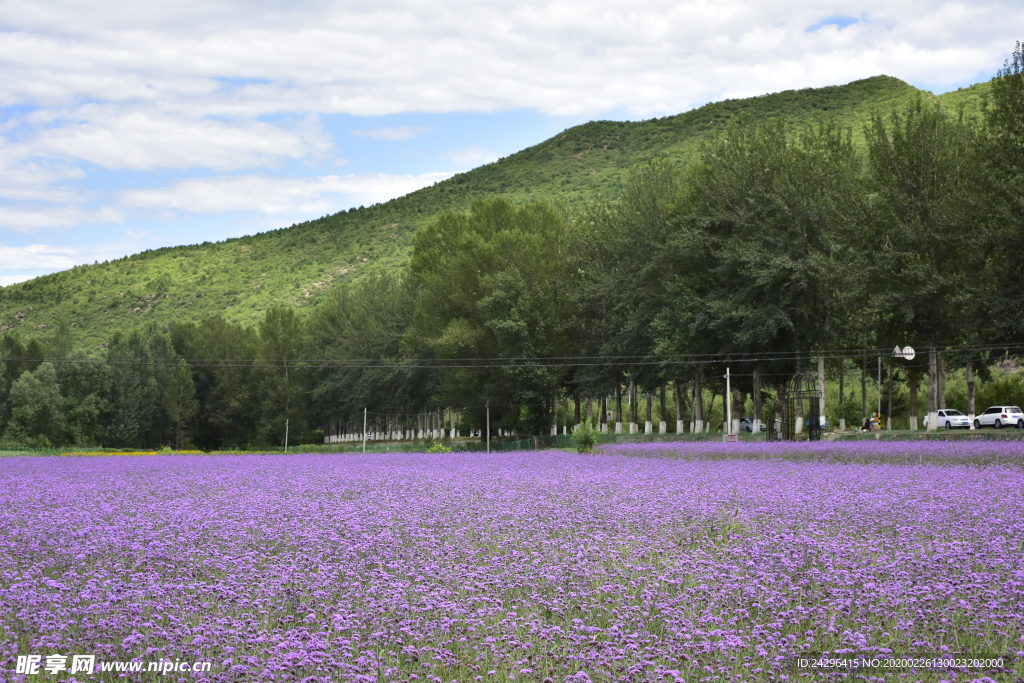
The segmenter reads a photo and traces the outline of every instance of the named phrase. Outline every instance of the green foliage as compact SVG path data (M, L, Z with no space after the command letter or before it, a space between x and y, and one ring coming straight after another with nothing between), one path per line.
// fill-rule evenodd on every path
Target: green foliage
M496 418L501 420L505 407L516 422L524 416L517 406L541 402L556 392L562 369L527 363L495 368L489 360L565 356L571 352L569 299L561 294L565 279L567 221L553 206L542 202L517 207L503 198L476 202L466 214L444 214L416 237L414 254L409 267L409 285L415 296L415 310L411 324L401 343L406 356L444 360L469 359L483 368L455 367L438 372L438 400L441 405L461 405L480 410L488 399L498 411ZM473 404L467 405L466 396L474 396Z
M427 402L433 387L430 375L420 370L401 368L400 340L411 323L415 298L405 282L386 273L336 291L312 313L307 326L309 351L313 357L338 360L359 359L367 362L330 364L312 369L311 413L319 425L331 422L362 426L362 410L369 405L377 412L403 412L403 405Z
M149 430L153 419L153 407L157 405L158 389L152 363L153 356L145 338L139 331L134 331L128 335L114 334L107 357L113 362L109 386L110 418L106 432L106 443L116 446L130 446L137 442L140 437Z
M52 446L70 443L149 448L193 443L204 449L281 446L287 423L290 443L309 443L337 433L370 432L424 429L458 421L462 428L482 426L488 407L492 425L523 435L548 431L563 399L611 394L625 380L641 389L634 410L670 383L706 378L694 401L679 393L691 418L710 399L702 419L720 421L723 401L719 368L691 363L702 354L757 362L769 382L782 382L816 350L885 341L954 343L1013 339L1024 318L999 328L980 301L1021 273L1016 251L995 246L1021 243L1020 174L1007 155L1015 140L995 113L1014 105L1009 96L1020 69L1008 66L988 90L956 95L957 115L895 79L871 79L839 88L795 92L712 105L675 117L635 123L594 122L513 156L388 203L240 240L163 250L57 274L0 290L0 301L11 316L1 341L0 422L5 443ZM737 411L754 388L751 374L733 369ZM993 97L983 129L964 112L985 93ZM829 412L859 423L860 402L850 398ZM573 432L579 449L591 449L597 436L587 421ZM950 355L950 363L974 362L989 392L986 358ZM895 387L894 414L905 409L906 392ZM616 357L615 365L586 362L593 356ZM543 359L582 359L571 367ZM998 395L1016 396L1017 384Z
M198 411L199 404L196 398L196 394L192 371L184 361L180 361L172 370L168 388L164 395L164 407L171 425L174 438L175 448L181 450L188 442L191 423Z
M424 452L429 453L452 453L452 448L448 446L441 442L437 442L426 448Z
M583 420L582 422L574 426L572 433L573 441L579 453L591 453L596 443L598 432L589 420Z
M13 410L4 435L4 440L42 446L47 446L62 443L65 418L65 405L57 382L56 369L52 363L42 363L36 370L23 373L13 384L10 394L10 400L13 405Z
M502 194L515 204L547 200L572 208L618 196L632 171L642 160L656 156L683 167L696 157L704 144L739 119L766 121L785 116L788 130L797 130L824 115L834 117L841 125L858 127L874 110L889 111L920 92L897 79L881 76L840 86L783 92L760 97L714 103L680 115L635 122L598 121L574 127L546 141L505 158L383 204L340 213L275 231L224 241L153 250L109 262L76 268L0 289L0 324L18 328L26 337L46 335L61 317L79 333L80 342L94 349L118 332L149 324L159 328L220 315L233 322L256 324L265 311L279 304L294 308L303 316L328 297L331 290L385 271L395 271L408 261L416 233L446 211L466 211L476 200Z
M937 107L919 99L887 117L876 114L866 128L872 185L875 196L873 242L885 245L873 261L873 274L886 282L884 307L897 328L911 330L927 338L939 336L950 339L951 328L960 328L979 298L977 275L984 267L992 232L980 228L985 221L987 185L976 130Z

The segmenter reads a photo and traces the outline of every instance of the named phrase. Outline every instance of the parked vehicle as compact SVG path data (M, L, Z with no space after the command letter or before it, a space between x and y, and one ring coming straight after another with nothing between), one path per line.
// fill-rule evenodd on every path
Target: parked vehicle
M968 416L955 409L944 409L937 411L937 421L936 428L944 428L948 429L959 428L970 428L970 422ZM924 428L928 427L929 416L925 416L924 421Z
M992 426L997 429L1008 426L1014 426L1020 429L1024 429L1024 414L1018 406L994 406L989 408L983 413L978 415L974 421L974 425L975 429Z
M753 419L745 417L739 419L739 432L753 432ZM760 425L760 431L766 431L766 424L762 422Z

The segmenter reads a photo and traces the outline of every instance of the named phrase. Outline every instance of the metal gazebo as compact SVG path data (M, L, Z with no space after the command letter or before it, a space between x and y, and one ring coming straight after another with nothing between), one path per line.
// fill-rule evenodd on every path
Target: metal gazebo
M790 441L797 440L797 432L795 428L796 409L797 401L811 400L810 410L804 411L804 418L808 421L807 439L813 441L821 440L822 434L822 427L817 416L818 402L822 395L821 391L816 387L817 381L815 376L801 371L794 375L785 387L783 396L778 397L782 408L781 432L768 437ZM806 419L809 414L813 419Z

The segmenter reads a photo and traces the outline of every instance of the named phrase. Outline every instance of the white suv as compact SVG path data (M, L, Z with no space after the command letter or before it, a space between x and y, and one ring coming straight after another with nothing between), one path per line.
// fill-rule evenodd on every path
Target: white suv
M944 409L937 411L937 418L936 428L944 428L948 429L959 428L969 428L970 424L968 417L959 411L954 409ZM928 416L924 417L924 425L927 429L928 423Z
M978 415L974 421L975 430L985 426L991 426L997 429L1007 426L1015 426L1018 428L1024 428L1024 414L1018 406L994 406L989 408L983 413Z

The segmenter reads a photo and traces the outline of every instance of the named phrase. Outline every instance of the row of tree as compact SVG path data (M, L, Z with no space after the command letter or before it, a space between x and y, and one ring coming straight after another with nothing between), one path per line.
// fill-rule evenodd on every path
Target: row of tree
M621 197L589 206L573 215L545 202L516 207L500 197L476 203L467 213L446 213L416 236L411 261L402 275L372 275L336 293L304 320L287 308L271 309L255 328L217 318L114 336L99 359L76 349L70 327L61 324L47 343L4 337L5 372L0 390L4 438L11 443L100 443L113 446L196 445L206 448L282 443L286 423L295 443L361 431L365 415L374 414L376 432L437 433L448 407L467 425L483 426L488 413L495 429L534 434L552 427L564 398L611 400L645 394L648 406L668 388L684 429L704 423L703 396L728 366L741 369L732 386L738 412L751 400L758 420L764 398L782 396L788 378L804 372L823 389L829 359L845 348L866 377L878 348L910 344L925 351L929 412L942 406L941 362L965 367L968 388L996 355L1012 349L1024 328L1020 291L1024 280L1024 62L1020 45L996 78L979 121L922 99L894 112L876 114L860 129L844 128L829 118L795 131L784 121L735 123L686 169L655 159L634 171ZM913 415L919 378L913 366L901 376L886 362L888 380L907 383ZM808 416L826 416L824 401L807 407Z

